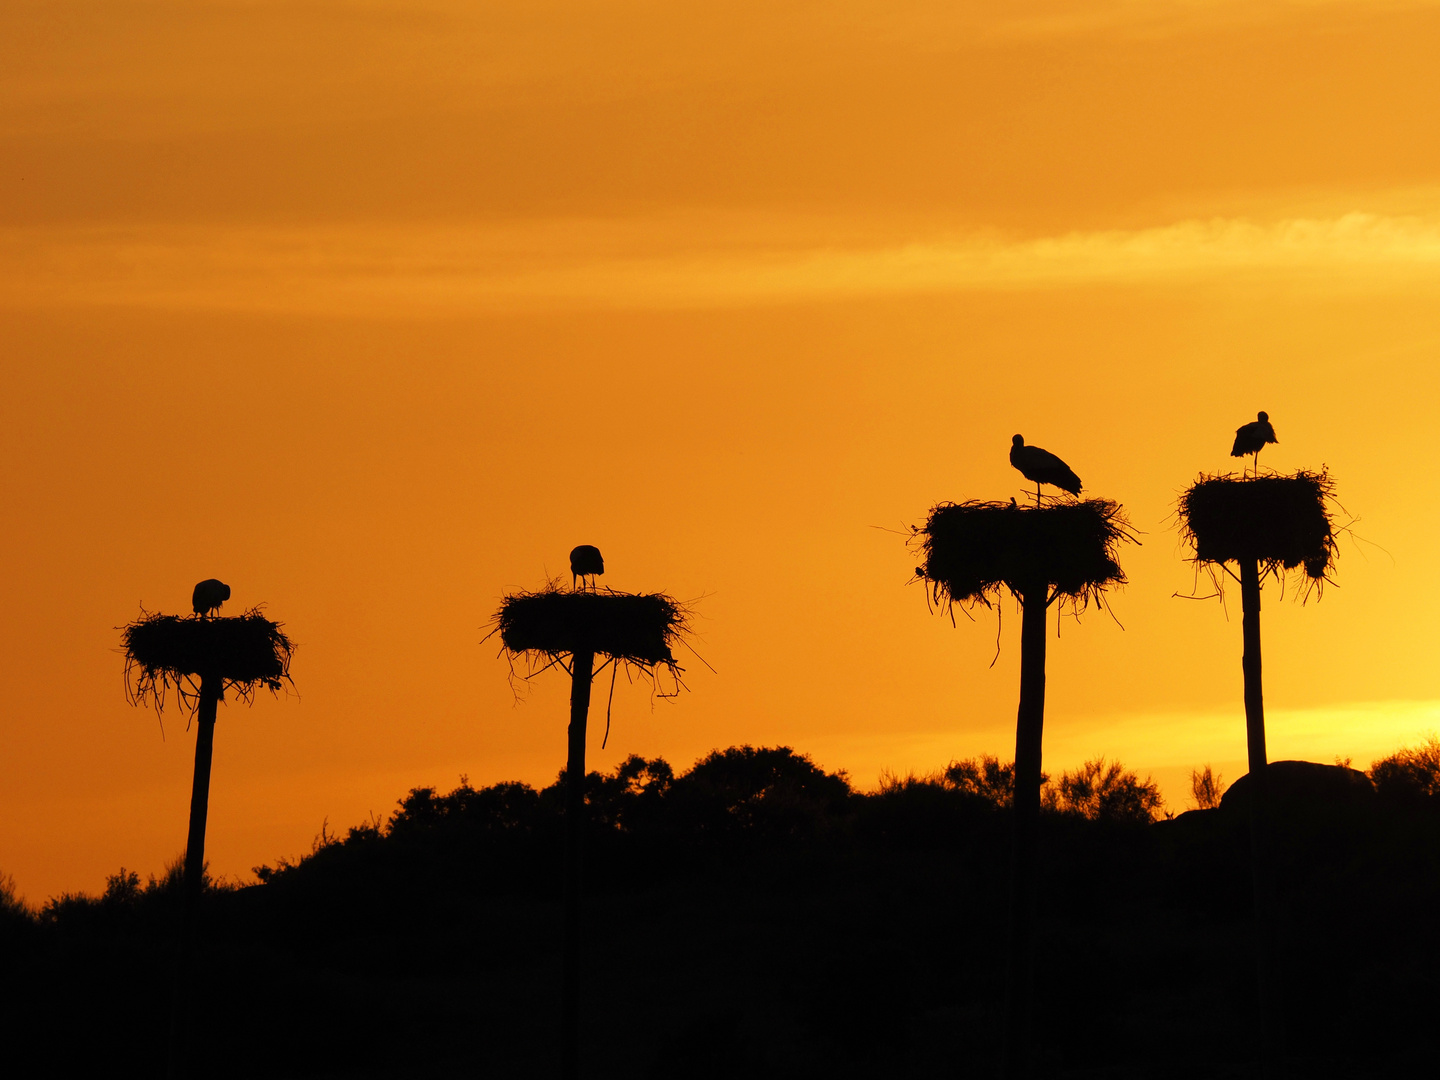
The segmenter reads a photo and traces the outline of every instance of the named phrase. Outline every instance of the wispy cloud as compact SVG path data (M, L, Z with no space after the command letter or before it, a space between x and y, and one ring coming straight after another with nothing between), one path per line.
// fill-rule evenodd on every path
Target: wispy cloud
M10 230L0 233L0 280L5 306L89 304L394 315L576 308L711 308L910 294L1103 286L1246 285L1339 290L1440 289L1440 218L1354 214L1261 222L1240 218L1183 221L1151 228L1081 232L1022 240L986 235L881 240L877 231L839 241L797 235L794 228L718 221L553 222L522 226L366 226L310 228L201 228Z
M538 92L557 100L582 101L713 85L792 84L797 71L855 71L878 62L904 67L918 53L973 53L977 48L1067 38L1163 39L1239 26L1280 27L1440 7L1440 0L1011 0L1003 5L984 0L811 0L783 5L746 0L720 5L686 5L658 0L504 0L481 5L465 0L352 0L301 4L267 0L15 0L0 7L0 135L90 131L110 137L150 137L254 127L258 119L275 128L373 121L377 115L449 112L462 103L516 109Z

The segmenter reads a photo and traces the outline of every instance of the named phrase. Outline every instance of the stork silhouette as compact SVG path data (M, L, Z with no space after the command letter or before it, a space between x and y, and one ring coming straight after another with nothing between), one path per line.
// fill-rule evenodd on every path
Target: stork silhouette
M1050 484L1077 496L1082 489L1081 480L1066 463L1055 455L1039 447L1025 445L1022 434L1013 435L1010 462L1026 479L1037 483L1036 506L1041 504L1041 484Z
M572 572L572 589L576 588L576 580L590 577L589 588L595 589L594 577L605 574L603 556L598 548L592 545L580 545L571 550L570 557L570 565Z
M214 578L201 581L195 586L192 596L192 605L196 615L205 616L213 615L231 595L231 587Z
M1255 471L1258 476L1258 454L1267 443L1279 443L1266 412L1260 411L1257 415L1257 420L1243 425L1237 429L1234 443L1231 452L1231 457L1243 457L1252 454Z

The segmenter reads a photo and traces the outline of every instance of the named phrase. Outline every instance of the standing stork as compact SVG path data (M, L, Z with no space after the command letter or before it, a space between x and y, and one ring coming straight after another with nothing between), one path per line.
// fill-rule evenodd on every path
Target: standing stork
M576 588L576 579L590 578L589 587L593 590L595 586L594 578L605 573L602 555L598 548L592 545L580 545L571 550L570 557L570 565L572 572L572 589Z
M1037 483L1037 507L1041 501L1040 485L1047 483L1078 496L1082 488L1081 480L1066 463L1055 455L1039 447L1025 445L1022 434L1013 435L1010 462L1026 479Z
M1279 444L1266 412L1260 411L1257 415L1257 420L1243 425L1237 431L1231 453L1231 457L1241 457L1253 454L1253 462L1258 476L1258 454L1266 443Z
M216 612L224 602L230 599L231 593L230 587L217 579L202 580L194 588L192 596L192 605L196 616L209 616Z

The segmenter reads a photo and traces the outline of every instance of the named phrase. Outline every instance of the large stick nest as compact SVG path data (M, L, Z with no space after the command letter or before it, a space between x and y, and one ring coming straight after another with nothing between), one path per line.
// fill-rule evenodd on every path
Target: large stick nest
M1041 587L1051 590L1048 599L1068 599L1081 608L1111 587L1126 583L1117 557L1120 543L1137 542L1118 502L1095 499L1034 507L1020 507L1012 503L973 501L937 504L924 527L915 531L914 542L924 561L915 574L929 584L936 603L990 605L1004 587L1018 597Z
M1180 497L1178 511L1182 537L1195 549L1194 561L1212 563L1258 561L1262 572L1279 574L1300 567L1313 584L1327 581L1337 550L1328 502L1333 500L1334 483L1323 469L1317 473L1302 470L1290 476L1274 475L1239 477L1232 475L1202 476Z
M665 594L633 594L610 591L570 591L553 582L542 590L506 595L494 621L504 648L512 654L537 653L553 658L579 652L602 653L620 661L626 661L648 669L658 665L676 667L672 648L686 632L686 612L682 606Z
M235 617L178 616L147 613L121 629L125 656L127 693L134 703L149 699L162 709L166 693L173 686L184 699L196 693L195 679L219 678L223 689L233 688L247 701L258 686L277 691L290 680L289 668L295 646L278 623L265 618L257 607Z

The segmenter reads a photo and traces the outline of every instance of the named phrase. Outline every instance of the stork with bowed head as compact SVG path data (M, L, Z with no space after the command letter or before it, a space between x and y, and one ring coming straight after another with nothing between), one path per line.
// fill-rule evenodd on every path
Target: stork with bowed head
M1238 428L1231 452L1231 457L1242 457L1253 454L1253 463L1258 476L1258 454L1266 444L1279 444L1266 412L1260 410L1256 421L1245 424Z
M1025 445L1022 434L1013 435L1010 462L1026 479L1037 483L1036 506L1040 505L1041 497L1040 484L1049 484L1077 496L1082 489L1081 480L1066 463L1055 455L1039 447Z
M224 602L230 599L231 593L230 587L217 579L212 578L200 582L195 586L192 596L192 605L196 616L212 616Z
M576 581L589 577L589 587L592 591L596 586L594 578L605 573L602 555L598 548L592 545L580 545L571 550L570 557L570 565L572 572L572 589L576 588Z

